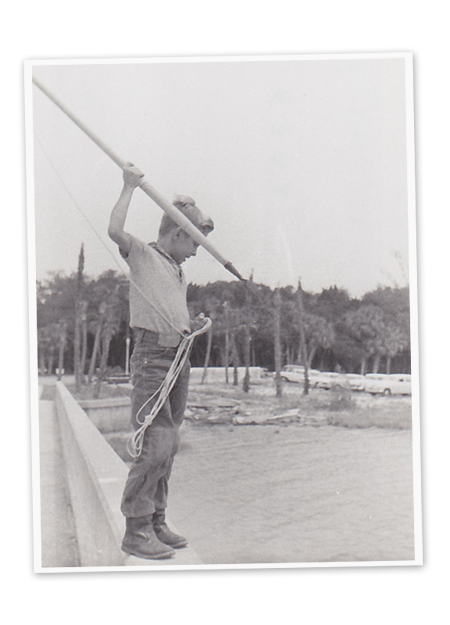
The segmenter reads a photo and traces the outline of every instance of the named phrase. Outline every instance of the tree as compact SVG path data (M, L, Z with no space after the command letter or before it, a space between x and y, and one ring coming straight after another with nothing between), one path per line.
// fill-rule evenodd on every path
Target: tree
M405 332L401 325L385 322L381 333L377 351L375 357L373 369L374 373L378 372L381 357L386 357L386 373L390 375L391 369L391 362L394 357L408 346L409 342L409 337Z
M298 319L300 341L299 348L299 354L303 363L304 371L304 389L303 394L308 395L310 386L308 372L308 368L309 364L308 360L306 343L303 302L303 292L300 279L298 281L297 297Z
M243 383L243 392L248 393L250 389L250 360L251 338L251 295L249 290L246 290L245 307L245 313L244 326L245 332L244 337L244 361L245 371ZM252 277L250 277L250 281L252 281Z
M223 305L224 316L225 326L225 332L224 351L223 364L225 372L225 383L228 384L229 380L228 369L230 361L230 348L231 328L230 319L229 302L225 301Z
M85 373L87 353L88 329L87 319L88 301L82 300L80 304L80 315L81 337L81 344L80 367L80 375L83 382L85 381Z
M390 287L379 287L378 289L364 295L363 300L364 303L371 303L379 307L383 312L384 327L380 337L380 341L374 364L374 370L378 370L381 357L386 357L386 372L390 373L392 359L410 348L410 322L409 289L408 287L394 289Z
M306 313L303 317L305 340L305 350L306 364L309 368L319 348L326 350L331 348L334 344L336 337L336 333L332 324L322 317L316 314ZM298 359L303 361L303 357Z
M105 378L112 338L122 332L122 344L125 351L126 339L126 329L123 333L123 328L127 326L129 317L128 288L128 282L125 276L119 275L114 271L108 270L100 275L96 280L91 281L88 291L91 308L95 311L91 319L90 325L95 324L95 338L94 345L92 350L88 381L91 382L95 369L98 354L100 353L100 361L99 366L100 378Z
M64 364L64 352L66 344L67 334L67 326L66 322L63 318L58 324L57 334L58 340L58 380L61 380L63 374Z
M95 337L93 348L91 356L90 364L88 376L88 384L91 384L95 371L96 366L97 358L100 348L100 344L102 332L103 323L106 312L107 307L106 302L102 301L100 304L98 311L98 316Z
M76 285L75 304L74 337L74 367L76 390L79 391L82 383L80 365L81 367L81 336L80 332L82 320L81 320L83 309L83 301L82 303L84 280L83 274L84 268L84 246L82 243L79 255Z
M204 366L201 382L202 384L206 381L211 352L212 345L213 335L218 328L215 327L218 321L218 312L221 306L221 302L214 296L210 296L207 300L205 311L207 316L211 319L212 323L207 333L207 345L205 357Z
M334 324L351 308L351 300L347 291L336 286L334 286L327 289L323 289L319 295L313 297L309 307L308 305L308 311L320 316L328 321L329 323Z
M367 369L367 362L369 358L380 351L380 347L382 343L382 338L384 329L383 314L380 308L372 304L363 304L357 310L346 313L343 321L350 335L359 343L362 353L360 372L363 376Z
M279 288L276 288L274 295L274 350L275 372L275 376L276 396L280 398L282 395L282 382L280 374L281 370L281 296Z

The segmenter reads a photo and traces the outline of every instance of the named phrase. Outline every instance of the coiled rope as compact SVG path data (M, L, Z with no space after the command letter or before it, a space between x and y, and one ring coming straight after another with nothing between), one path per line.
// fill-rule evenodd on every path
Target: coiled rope
M157 416L167 399L175 383L187 360L191 351L194 339L208 330L212 324L211 319L204 317L205 322L203 326L189 335L184 337L179 345L174 359L169 369L163 382L158 389L140 408L136 416L136 420L140 425L132 437L128 442L128 451L133 458L137 458L141 453L143 445L145 432ZM142 421L139 417L151 401L157 398L149 414Z

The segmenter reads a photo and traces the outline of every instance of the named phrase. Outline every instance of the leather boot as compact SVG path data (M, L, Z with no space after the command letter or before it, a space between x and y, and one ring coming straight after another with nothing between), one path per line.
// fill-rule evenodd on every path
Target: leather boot
M155 533L159 541L175 549L179 549L187 546L188 542L185 538L171 531L165 521L165 510L158 510L153 515L153 524Z
M148 559L165 559L174 555L174 550L169 546L160 541L157 537L154 529L151 515L146 517L126 518L126 530L122 544L122 551L138 557Z

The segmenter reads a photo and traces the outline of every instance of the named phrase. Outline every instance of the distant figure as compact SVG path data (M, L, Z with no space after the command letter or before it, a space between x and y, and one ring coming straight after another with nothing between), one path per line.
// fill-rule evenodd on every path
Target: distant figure
M191 322L186 301L187 285L181 265L186 259L196 255L198 244L164 213L162 218L156 243L146 244L123 230L134 189L140 184L143 174L130 163L123 170L124 185L119 198L111 214L108 234L117 245L130 268L130 322L134 335L134 349L130 362L132 389L131 402L131 417L135 430L139 428L155 401L152 397L161 385L174 359L181 339L204 324L203 314ZM175 554L174 549L186 547L187 540L171 531L165 521L170 473L179 442L179 432L186 406L190 368L188 360L161 410L145 432L142 451L132 464L123 494L121 509L126 519L126 531L122 545L123 551L142 558L153 559L167 558ZM213 230L214 223L200 211L190 197L178 195L173 204L205 235Z

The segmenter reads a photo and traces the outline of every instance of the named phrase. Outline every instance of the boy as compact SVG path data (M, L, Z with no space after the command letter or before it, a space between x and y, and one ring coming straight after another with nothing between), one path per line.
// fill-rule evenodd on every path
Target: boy
M137 430L153 405L149 400L161 385L174 358L182 338L204 324L200 315L191 325L186 300L187 283L180 265L188 258L196 255L198 244L164 213L156 243L146 244L124 231L125 221L134 189L139 185L143 174L130 163L123 170L124 185L119 198L111 214L108 234L119 247L120 252L130 266L130 325L133 329L135 342L131 363L131 379L133 386L131 398L131 413L133 425ZM121 510L126 518L126 532L121 546L124 551L142 558L157 559L172 557L176 549L187 546L186 539L173 533L165 522L169 477L179 441L179 430L184 414L188 392L189 366L187 362L162 408L145 432L142 451L132 464L122 498ZM205 236L214 229L214 223L200 211L190 197L178 196L173 204L190 219Z

